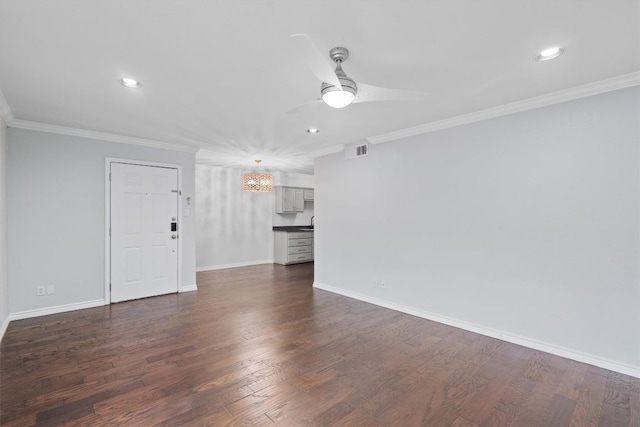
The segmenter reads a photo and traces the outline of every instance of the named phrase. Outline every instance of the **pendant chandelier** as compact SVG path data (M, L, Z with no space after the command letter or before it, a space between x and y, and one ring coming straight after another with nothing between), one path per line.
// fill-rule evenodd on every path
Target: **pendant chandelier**
M259 160L255 160L257 166L256 168L256 172L243 173L243 190L251 192L272 192L272 175L268 174L260 173L260 166L261 160L257 159Z

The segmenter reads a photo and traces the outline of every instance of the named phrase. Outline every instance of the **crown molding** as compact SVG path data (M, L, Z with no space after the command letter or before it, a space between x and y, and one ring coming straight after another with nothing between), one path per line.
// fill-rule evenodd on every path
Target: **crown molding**
M0 115L7 126L21 129L45 132L87 138L87 139L129 144L175 151L194 153L198 151L199 147L170 143L140 138L74 128L16 119L11 110L1 90L0 91Z
M6 125L9 125L12 121L16 120L15 119L11 110L1 90L0 91L0 116L4 121Z
M315 158L335 153L341 152L344 150L345 146L344 144L339 144L317 150L310 153L310 156L315 159Z
M503 105L496 107L413 127L367 138L367 140L373 144L383 143L462 125L552 105L633 86L640 85L640 72L635 72L556 92Z
M194 153L198 151L199 147L190 146L127 136L81 129L61 126L41 123L17 119L14 118L6 123L11 127L28 130L47 132L57 134L73 136L96 140L128 144L168 150Z
M498 117L534 109L638 85L640 85L640 71L620 76L520 101L455 117L429 123L401 130L365 138L369 143L376 144L392 141L462 125ZM136 145L169 150L196 153L201 147L191 146L107 133L21 120L15 118L1 90L0 91L0 115L8 126L16 128L74 136L90 139ZM343 151L345 144L339 144L311 152L310 157L315 158ZM203 155L201 161L207 158Z
M207 160L211 159L212 160L216 158L217 153L211 150L205 148L201 148L196 154L196 160Z

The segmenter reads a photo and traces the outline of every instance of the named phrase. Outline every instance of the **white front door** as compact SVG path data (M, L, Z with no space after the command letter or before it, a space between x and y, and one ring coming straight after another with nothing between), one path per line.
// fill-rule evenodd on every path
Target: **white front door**
M177 272L178 268L178 169L118 163L112 162L110 167L111 209L111 254L111 301L116 302L176 292L178 288Z

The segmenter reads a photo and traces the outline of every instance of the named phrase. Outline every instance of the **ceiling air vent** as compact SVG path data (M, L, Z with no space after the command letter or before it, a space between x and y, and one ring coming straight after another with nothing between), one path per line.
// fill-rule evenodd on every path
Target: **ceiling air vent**
M345 150L345 158L350 159L360 157L367 156L369 151L369 143L364 143L358 145L346 147Z

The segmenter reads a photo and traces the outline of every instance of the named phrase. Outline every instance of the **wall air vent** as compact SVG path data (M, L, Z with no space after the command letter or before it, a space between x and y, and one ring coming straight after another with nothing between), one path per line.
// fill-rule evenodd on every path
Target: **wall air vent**
M356 145L352 146L345 147L345 158L348 159L367 156L369 152L369 143L364 143Z

